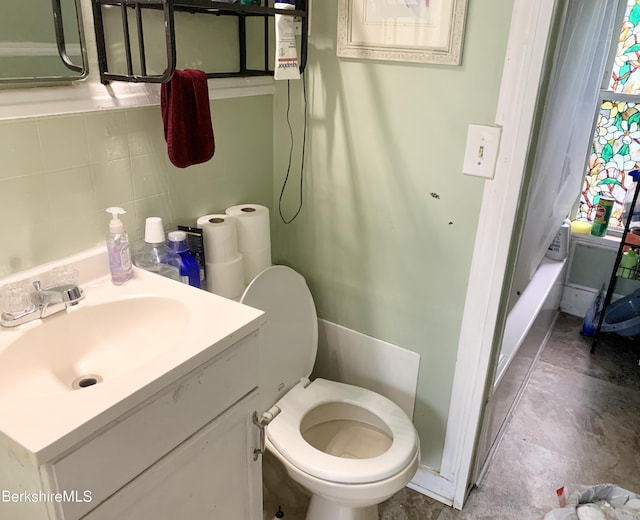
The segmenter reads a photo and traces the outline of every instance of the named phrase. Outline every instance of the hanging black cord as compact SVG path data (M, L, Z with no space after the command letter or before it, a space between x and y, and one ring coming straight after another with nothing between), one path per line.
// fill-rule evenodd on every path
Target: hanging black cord
M304 115L303 134L300 171L299 194L299 204L297 210L290 219L286 219L283 214L282 205L284 195L291 171L294 146L294 136L290 118L291 99L290 88L290 80L287 81L287 105L286 118L290 136L290 146L287 170L280 194L278 206L280 217L285 224L289 224L294 221L301 211L303 206L303 185L307 129L307 105L306 76L302 74L303 95L304 105Z

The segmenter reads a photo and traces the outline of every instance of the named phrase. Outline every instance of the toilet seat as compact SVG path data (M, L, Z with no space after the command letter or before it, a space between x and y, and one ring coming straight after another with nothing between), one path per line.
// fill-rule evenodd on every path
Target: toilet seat
M317 379L306 387L304 382L299 384L284 396L276 405L279 412L266 428L267 437L275 449L293 465L312 476L333 482L352 484L374 482L391 477L409 464L416 455L417 443L414 426L403 411L392 401L374 392L359 387L322 379ZM383 454L370 458L344 458L326 453L315 448L306 441L301 431L301 424L306 414L318 407L328 403L345 403L360 407L374 415L388 428L391 434L391 445Z
M267 438L276 451L293 466L313 477L336 484L365 484L379 482L394 476L415 462L419 448L419 441L412 423L400 407L387 398L369 390L351 385L320 379L308 382L316 358L318 335L315 304L303 277L286 266L279 265L266 268L250 283L240 302L266 312L266 322L259 332L260 354L260 389L256 400L259 412L268 423L265 428ZM356 407L379 423L391 439L390 446L379 455L362 458L345 458L327 453L312 446L303 436L301 428L306 415L321 406L330 403L344 404ZM367 423L354 417L355 424Z

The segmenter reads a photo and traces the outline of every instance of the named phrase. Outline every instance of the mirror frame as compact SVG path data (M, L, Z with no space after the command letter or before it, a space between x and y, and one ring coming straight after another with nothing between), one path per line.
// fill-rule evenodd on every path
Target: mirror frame
M89 68L86 42L81 5L81 0L74 0L76 12L78 32L80 41L80 50L82 61L82 65L77 65L72 62L67 54L66 49L60 0L51 0L52 10L52 16L56 37L56 42L59 56L63 64L70 70L80 74L70 76L60 75L4 78L0 78L0 86L18 86L22 84L28 84L69 83L85 79L89 73Z

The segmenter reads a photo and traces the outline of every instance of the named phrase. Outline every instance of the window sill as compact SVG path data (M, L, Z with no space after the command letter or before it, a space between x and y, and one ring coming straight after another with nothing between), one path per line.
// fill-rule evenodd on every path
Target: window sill
M606 235L602 237L599 237L588 234L582 234L572 233L571 239L577 244L583 245L587 247L592 247L606 250L617 251L620 244L621 237L619 236Z
M63 86L5 89L0 90L0 120L65 114L124 108L131 108L160 105L160 85L119 82L114 82L106 86L95 80L90 79ZM229 78L213 79L208 81L210 99L220 99L273 94L275 89L273 77L249 77L247 78Z

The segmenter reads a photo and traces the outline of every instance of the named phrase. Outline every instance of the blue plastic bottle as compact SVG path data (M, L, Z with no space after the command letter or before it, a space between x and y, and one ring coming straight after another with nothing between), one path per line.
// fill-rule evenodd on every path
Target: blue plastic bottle
M183 231L173 231L168 234L168 244L169 249L177 253L178 260L176 267L178 267L181 281L199 289L200 287L200 267L197 260L190 252L187 243L186 233Z

